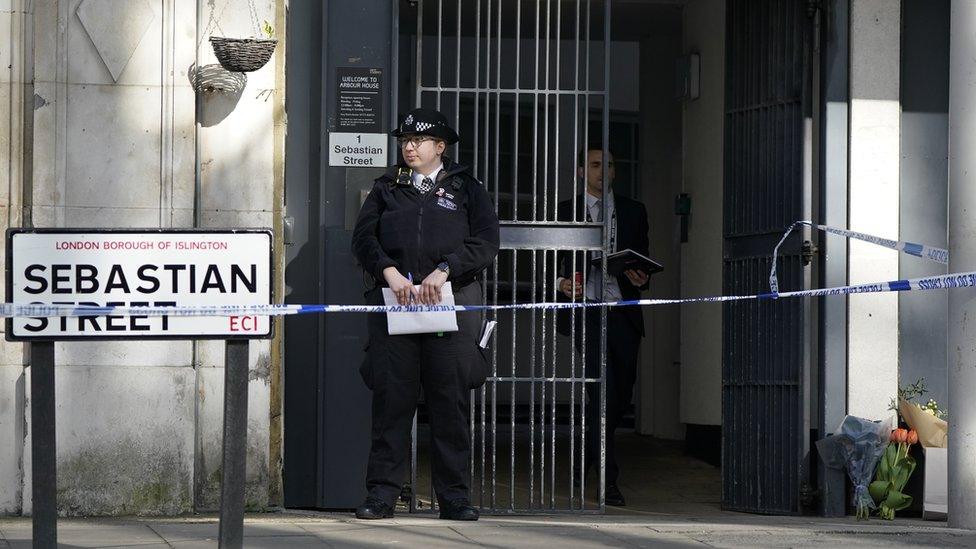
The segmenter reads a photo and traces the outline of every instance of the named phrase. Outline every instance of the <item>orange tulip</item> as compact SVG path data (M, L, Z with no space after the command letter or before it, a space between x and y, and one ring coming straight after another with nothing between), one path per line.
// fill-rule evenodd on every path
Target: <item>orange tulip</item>
M913 430L910 430L908 434L907 443L910 445L916 444L918 441L918 434L916 430L912 429Z
M908 438L908 430L901 428L899 428L892 431L890 438L891 442L899 443L903 443L907 442Z

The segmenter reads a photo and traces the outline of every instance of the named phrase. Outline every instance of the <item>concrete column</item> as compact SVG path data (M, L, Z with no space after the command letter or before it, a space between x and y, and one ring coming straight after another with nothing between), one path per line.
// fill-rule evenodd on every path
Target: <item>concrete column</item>
M680 248L681 297L720 295L722 291L723 207L723 162L702 161L702 159L722 159L724 147L722 123L724 111L725 52L725 2L694 0L684 7L684 51L701 53L701 87L699 99L685 104L683 108L682 162L683 192L689 194L692 200L692 213L689 219L689 239ZM721 400L722 382L722 308L689 304L680 307L680 327L681 387L680 410L682 423L702 425L720 425L722 420Z
M952 0L950 19L949 130L949 226L950 272L976 270L976 187L972 181L976 171L976 60L972 53L976 48L976 2L969 0ZM976 386L976 325L969 325L970 316L976 321L976 289L956 289L950 290L949 303L948 353L948 373L949 401L956 403L952 408L948 455L948 471L949 527L976 529L976 413L976 407L970 403Z
M665 264L675 266L667 272L659 273L651 284L650 295L654 297L680 295L679 244L675 227L678 219L673 212L674 197L681 189L681 113L673 99L673 83L659 76L673 69L674 61L681 53L682 42L680 20L675 20L673 26L662 28L642 40L639 59L640 64L641 176L642 201L647 206L650 228L650 255ZM643 311L647 336L642 340L641 360L639 368L640 413L637 428L639 433L667 439L684 439L685 427L680 421L679 403L680 393L680 309L676 307L646 307Z
M850 5L850 108L849 229L897 240L899 233L900 94L900 56L901 2L897 0L851 0ZM890 415L889 402L896 395L898 380L898 300L896 293L851 295L849 299L848 362L848 409L851 414L872 419L881 419ZM897 252L852 239L849 243L849 282L855 284L895 279L899 268Z
M26 0L0 0L0 97L0 230L22 225L22 190L24 181L29 180L30 160L26 141L29 135L30 121L25 99L33 96L32 79L33 54L28 38L32 24L34 6ZM1 341L0 346L0 411L0 439L5 441L0 447L0 514L19 514L22 510L24 445L16 441L23 441L25 430L25 377L23 344Z

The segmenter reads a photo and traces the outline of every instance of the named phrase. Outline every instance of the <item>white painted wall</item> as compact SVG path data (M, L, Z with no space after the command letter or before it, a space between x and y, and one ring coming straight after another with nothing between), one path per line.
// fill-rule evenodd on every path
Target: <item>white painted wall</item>
M25 133L20 107L24 91L36 93L32 115L33 140L25 144L34 160L29 213L36 227L272 227L277 183L281 184L280 124L283 120L282 46L269 64L249 76L242 93L201 95L200 120L189 75L192 65L216 63L204 32L245 36L255 33L248 9L218 12L220 27L197 28L198 8L205 26L222 4L193 0L109 2L86 0L96 15L86 26L77 14L81 0L48 1L0 0L0 56L10 54L5 44L34 44L22 63L0 62L0 224L20 225L20 139ZM65 514L169 514L216 508L220 472L223 370L223 343L161 342L83 342L56 345L59 505ZM29 431L29 367L24 371L23 345L0 342L0 436L7 443L0 445L0 514L30 511ZM247 505L255 509L268 506L272 472L269 453L271 342L251 343ZM282 22L285 0L255 0L259 19ZM114 78L105 59L128 60ZM34 69L33 89L22 83L28 70ZM13 12L29 7L26 17Z
M723 177L724 71L725 3L712 0L692 0L684 7L684 52L701 54L701 95L699 99L686 103L684 109L683 152L683 191L691 196L692 204L688 242L681 245L681 296L688 297L722 294L723 205L722 200ZM692 304L681 306L681 401L681 422L708 425L721 425L721 369L722 317L721 306L713 304Z
M899 92L901 7L897 0L851 0L850 63L851 108L850 127L849 225L854 230L897 240L899 234L900 107ZM851 414L874 419L887 418L889 402L896 394L898 379L898 300L896 293L854 295L849 298L848 365L848 407ZM852 240L849 249L849 281L853 284L896 279L899 271L897 252Z

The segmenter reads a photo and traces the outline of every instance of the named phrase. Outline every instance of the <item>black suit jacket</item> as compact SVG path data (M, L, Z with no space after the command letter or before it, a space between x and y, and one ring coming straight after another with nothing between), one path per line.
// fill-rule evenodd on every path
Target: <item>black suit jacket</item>
M629 249L649 257L649 244L648 237L649 225L645 206L640 202L615 194L614 201L616 216L616 251ZM559 260L559 277L573 279L572 256L576 255L576 270L582 270L588 263L588 254L584 252L561 252ZM646 290L649 284L636 288L624 274L616 277L623 301L640 299L641 290ZM640 334L644 336L644 326L641 308L636 306L629 306L616 309L622 312ZM558 219L564 221L574 220L572 198L560 202L558 206ZM565 335L570 334L570 316L567 310L559 310L557 317L557 330ZM576 221L585 219L586 198L581 194L576 196ZM560 291L557 295L561 301L569 301ZM575 315L579 320L583 315Z

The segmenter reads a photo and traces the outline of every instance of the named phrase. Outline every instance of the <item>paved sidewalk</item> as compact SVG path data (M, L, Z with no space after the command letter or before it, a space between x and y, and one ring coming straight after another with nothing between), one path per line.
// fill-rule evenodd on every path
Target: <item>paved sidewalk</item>
M245 525L245 547L379 547L394 544L404 547L448 547L471 545L500 548L537 546L558 549L573 547L825 547L976 547L976 532L948 529L945 524L901 519L892 522L806 517L772 517L738 514L705 517L646 514L639 515L486 517L475 523L446 522L429 516L403 516L383 521L358 521L348 514L289 512L248 515ZM62 547L105 547L178 548L216 547L217 523L214 516L198 516L177 518L64 519L59 522L59 541ZM1 518L0 523L0 549L30 546L31 525L30 518Z

